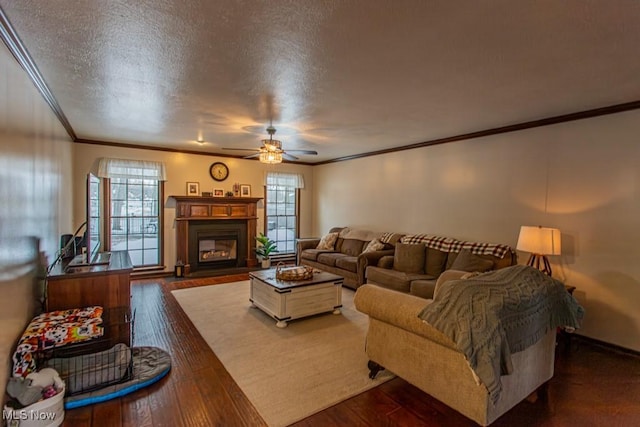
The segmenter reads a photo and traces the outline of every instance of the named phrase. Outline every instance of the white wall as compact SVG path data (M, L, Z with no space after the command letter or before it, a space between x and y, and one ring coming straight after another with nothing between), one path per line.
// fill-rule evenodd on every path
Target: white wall
M176 260L175 205L169 195L186 195L186 182L199 182L201 191L211 191L215 188L220 188L230 192L234 183L247 184L251 185L251 194L255 197L264 197L264 175L269 170L304 174L305 180L305 188L301 190L301 213L300 232L302 236L308 236L312 229L313 214L312 209L312 195L313 187L311 166L288 164L266 165L254 160L248 160L189 154L88 144L74 144L74 192L77 196L74 205L74 211L77 225L83 222L85 215L85 198L86 174L90 171L97 172L98 159L105 157L128 159L160 161L166 163L167 179L165 183L165 202L164 241L165 264L168 271L173 271ZM213 180L209 174L209 166L217 160L226 163L230 170L229 177L221 183ZM258 205L258 232L263 231L264 213L264 205L261 201Z
M520 225L540 225L561 228L563 241L561 257L551 257L555 276L577 288L575 295L587 311L581 334L635 350L640 350L640 262L638 246L640 240L640 112L634 111L500 135L411 150L314 167L314 207L316 214L313 233L320 236L333 226L349 225L385 231L434 233L464 239L504 243L516 245ZM520 263L526 263L528 254L520 253Z
M0 384L0 396L4 396L6 380L11 368L11 356L15 343L34 314L36 306L38 250L42 250L51 262L58 248L60 235L71 226L71 142L63 128L34 86L6 48L4 44L0 43ZM39 249L35 240L30 235L40 240Z

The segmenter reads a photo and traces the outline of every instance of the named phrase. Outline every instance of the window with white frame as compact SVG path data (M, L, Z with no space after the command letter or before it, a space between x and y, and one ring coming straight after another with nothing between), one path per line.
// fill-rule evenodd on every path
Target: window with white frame
M106 178L109 198L107 211L105 217L108 225L106 242L109 250L127 250L135 267L147 267L158 266L162 264L162 216L163 182L166 178L163 163L142 161L115 159L102 159L100 163L100 170L99 175Z
M299 189L304 187L304 183L302 175L296 174L272 172L268 172L266 177L265 218L265 234L277 243L278 254L288 254L295 253L295 242L299 232Z

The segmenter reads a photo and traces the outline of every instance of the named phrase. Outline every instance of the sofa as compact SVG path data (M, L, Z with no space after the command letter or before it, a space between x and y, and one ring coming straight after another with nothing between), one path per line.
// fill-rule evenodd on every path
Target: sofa
M482 272L499 269L517 264L517 255L514 249L507 245L499 244L463 241L448 237L425 234L403 235L394 246L394 252L379 259L377 264L369 264L365 270L366 283L372 284L425 298L432 298L437 280L443 272L452 269L470 272Z
M386 233L347 227L334 227L325 235L321 238L312 238L298 239L296 243L296 250L297 264L309 266L344 277L344 285L355 290L365 282L365 271L368 266L375 266L382 257L393 255L395 245L402 235L395 233Z
M538 297L541 293L523 291L522 299L503 299L514 305L507 311L516 327L491 327L499 322L485 323L477 319L497 319L469 309L471 305L483 303L504 292L495 288L488 290L484 283L475 290L485 293L482 298L475 298L471 304L458 295L437 289L456 289L461 293L473 289L460 286L463 278L474 274L466 272L450 270L441 275L436 284L435 300L428 299L367 283L357 289L354 300L356 309L369 316L369 326L365 341L366 352L369 359L370 378L374 378L381 369L388 370L481 425L488 425L535 391L546 391L546 382L553 376L556 335L556 325L576 326L581 308L560 282L553 285L554 297ZM464 337L482 336L481 343L492 342L484 339L485 331L507 331L506 335L498 333L500 346L487 351L460 344ZM442 308L448 300L462 302L460 311L452 311L449 331L430 319L425 320L426 312L437 319L446 318L447 310ZM535 317L536 335L529 334L526 340L515 341L503 339L513 329L532 325L531 317ZM486 381L486 371L480 370L480 360L496 361L489 364L494 372L491 381ZM548 301L549 310L531 309L521 301L530 297L533 305ZM476 278L510 272L515 269L535 269L527 266L514 266L507 269L481 274ZM475 322L462 321L460 314L471 310L469 316ZM518 316L522 310L528 316L525 321ZM521 280L514 288L520 293ZM558 307L565 310L558 316ZM478 363L474 367L470 360ZM533 274L543 274L536 270Z

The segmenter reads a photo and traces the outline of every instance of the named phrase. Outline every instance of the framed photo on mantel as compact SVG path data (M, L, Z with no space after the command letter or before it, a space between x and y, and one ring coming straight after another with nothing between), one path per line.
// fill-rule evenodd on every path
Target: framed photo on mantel
M240 196L243 197L251 197L251 186L249 185L243 184L241 185L240 186Z
M199 187L199 183L197 182L187 182L187 196L199 196L200 194Z

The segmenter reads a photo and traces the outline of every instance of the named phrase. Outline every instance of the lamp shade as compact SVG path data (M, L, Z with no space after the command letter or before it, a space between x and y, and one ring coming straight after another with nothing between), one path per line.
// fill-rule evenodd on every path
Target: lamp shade
M536 226L521 226L516 249L538 255L561 255L561 234L559 229Z

